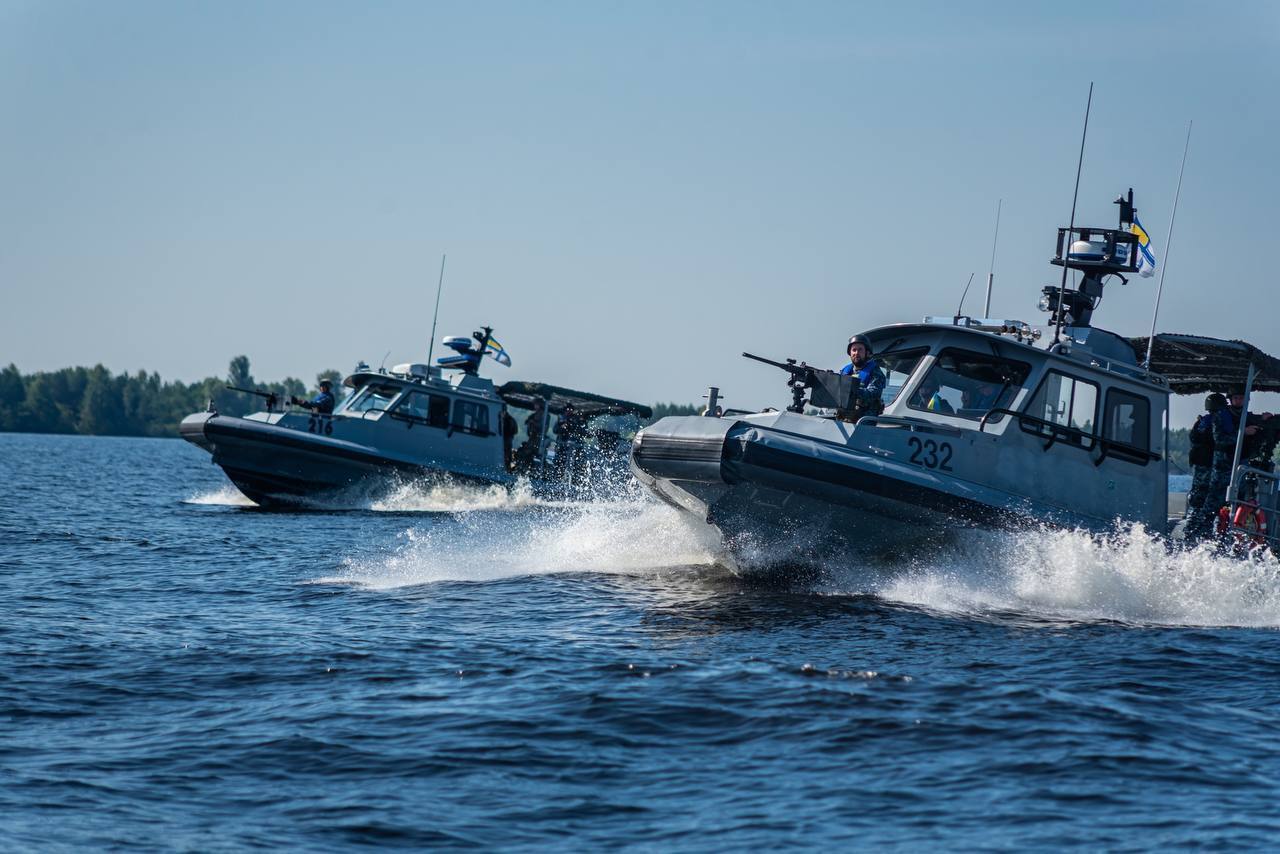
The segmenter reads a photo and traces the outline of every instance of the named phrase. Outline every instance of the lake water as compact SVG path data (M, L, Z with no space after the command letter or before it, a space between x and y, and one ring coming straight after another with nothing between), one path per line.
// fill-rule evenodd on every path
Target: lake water
M692 850L831 847L1007 849L1263 848L1280 839L1280 580L1274 567L1192 553L1173 556L1139 530L1102 543L1072 532L974 536L943 552L826 569L816 577L765 584L743 581L718 564L712 531L656 503L553 506L497 492L406 489L379 505L350 513L275 513L249 507L202 452L177 440L0 435L0 653L0 850L28 850L442 847Z

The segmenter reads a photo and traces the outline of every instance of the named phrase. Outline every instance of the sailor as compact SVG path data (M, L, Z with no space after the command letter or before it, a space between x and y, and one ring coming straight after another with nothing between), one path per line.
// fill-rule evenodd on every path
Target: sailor
M1242 462L1252 462L1260 457L1265 437L1263 433L1264 423L1272 417L1271 413L1258 414L1250 412L1246 415L1245 437L1241 455ZM1245 395L1243 389L1236 389L1231 393L1229 407L1238 429L1243 410Z
M294 396L290 398L290 402L294 405L302 407L320 414L331 414L335 407L335 398L331 391L332 383L328 378L319 380L319 393L309 401Z
M1193 469L1192 487L1188 495L1184 538L1188 543L1198 541L1210 535L1219 509L1223 502L1230 479L1234 454L1236 422L1224 395L1213 392L1204 399L1206 412L1197 419L1190 432L1191 450L1190 459Z
M526 470L531 468L541 449L545 411L545 402L541 397L534 400L533 412L525 419L525 427L526 439L515 455L514 468L518 470Z
M985 411L993 407L999 395L999 387L989 382L983 382L973 388L967 389L962 393L962 404L965 408Z
M954 414L954 407L944 398L940 394L940 383L931 371L922 379L918 388L911 401L911 407L944 414Z
M509 470L513 467L514 461L513 448L514 440L519 430L519 426L516 420L504 405L502 411L501 420L505 467Z
M882 397L886 384L886 376L875 360L871 358L870 340L864 335L851 336L846 349L851 362L839 372L843 375L857 376L860 384L855 404L856 409L872 414L879 414L883 409Z

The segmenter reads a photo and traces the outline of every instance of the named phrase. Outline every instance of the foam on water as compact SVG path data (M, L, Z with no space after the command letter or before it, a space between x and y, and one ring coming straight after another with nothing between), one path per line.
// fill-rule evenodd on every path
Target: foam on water
M383 512L465 512L481 510L521 510L541 503L533 494L528 482L522 481L510 489L500 485L481 486L444 482L435 483L415 482L398 485L393 491L371 502L368 509Z
M1102 620L1148 625L1280 627L1280 566L1272 559L1235 559L1216 554L1206 545L1191 551L1168 550L1163 542L1137 524L1104 538L1079 531L1045 530L1014 533L975 533L897 573L880 574L871 591L885 599L947 612L979 615L1009 611L1050 620ZM831 574L837 588L848 572Z
M555 502L535 497L529 484L524 480L509 488L496 484L486 486L445 481L418 480L398 483L389 491L374 498L353 489L349 494L301 501L303 508L318 510L364 510L393 513L461 513L485 510L521 511L532 507L569 506L566 502ZM228 484L218 489L199 493L184 500L185 504L252 508L259 506L232 485Z
M240 492L235 486L228 484L218 489L202 492L187 498L183 503L197 505L242 507L257 507L258 505Z
M566 572L636 573L675 566L709 565L717 561L720 543L714 529L685 514L655 502L622 502L564 506L519 514L474 513L455 517L449 523L418 526L406 530L389 552L345 561L349 572L338 578L319 579L321 583L352 583L378 590L449 580L488 581L516 576Z

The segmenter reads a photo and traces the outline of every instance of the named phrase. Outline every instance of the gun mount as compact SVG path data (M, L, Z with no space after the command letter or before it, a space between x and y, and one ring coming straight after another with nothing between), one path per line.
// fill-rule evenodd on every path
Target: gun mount
M858 377L809 366L803 362L797 364L795 359L788 358L783 363L744 352L743 356L781 369L790 373L787 383L792 395L792 403L787 410L801 415L804 411L806 391L810 393L808 401L813 407L836 410L838 418L853 420L865 413L859 411L857 394L860 388Z

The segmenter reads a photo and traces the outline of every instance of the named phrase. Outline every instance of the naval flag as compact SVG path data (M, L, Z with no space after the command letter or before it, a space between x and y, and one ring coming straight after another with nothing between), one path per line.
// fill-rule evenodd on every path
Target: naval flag
M1142 277L1150 277L1154 274L1157 261L1151 249L1149 236L1135 215L1130 232L1137 236L1139 256L1138 271Z
M512 363L510 357L500 343L490 335L484 346L484 351L500 364L510 367Z

